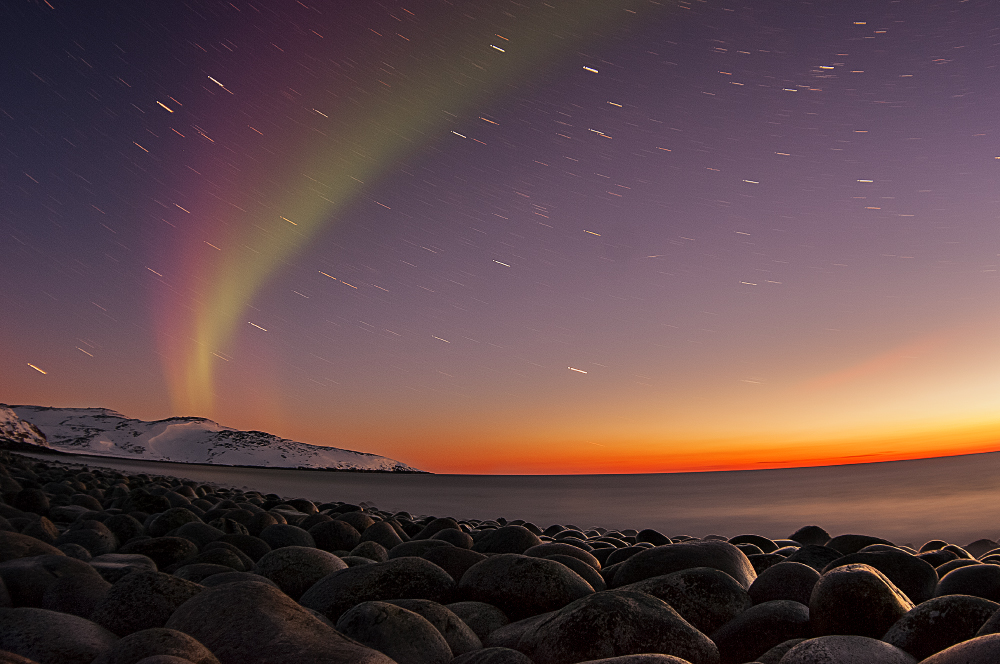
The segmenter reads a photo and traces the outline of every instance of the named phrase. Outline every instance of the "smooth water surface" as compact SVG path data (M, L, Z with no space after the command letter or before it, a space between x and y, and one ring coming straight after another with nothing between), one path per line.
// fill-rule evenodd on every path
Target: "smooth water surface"
M79 462L128 472L168 475L318 501L370 502L380 509L459 518L490 518L523 519L544 527L554 523L613 528L654 528L668 535L688 534L695 536L755 533L774 538L786 537L802 525L819 524L833 535L851 532L881 536L898 543L918 544L937 537L963 545L981 537L1000 538L1000 452L951 457L843 466L765 470L666 474L523 476L392 474L220 467L86 457ZM76 459L31 455L66 462Z

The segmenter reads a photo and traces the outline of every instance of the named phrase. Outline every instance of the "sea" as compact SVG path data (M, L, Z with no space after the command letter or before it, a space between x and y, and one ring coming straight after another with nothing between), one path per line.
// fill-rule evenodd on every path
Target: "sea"
M528 475L477 475L369 473L211 466L90 457L29 456L138 473L165 475L291 497L304 497L316 502L341 501L420 516L449 516L459 519L523 519L544 528L553 524L614 529L656 529L664 534L702 537L712 534L728 537L750 533L783 539L803 525L819 525L832 535L849 533L875 535L899 544L916 545L935 538L962 545L981 538L1000 539L1000 452L926 459L804 468L654 474Z

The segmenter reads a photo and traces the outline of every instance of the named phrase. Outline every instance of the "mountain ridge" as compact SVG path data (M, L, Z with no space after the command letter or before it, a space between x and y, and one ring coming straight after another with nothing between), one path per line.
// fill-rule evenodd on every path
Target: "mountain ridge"
M420 473L425 472L393 459L370 453L302 443L260 431L244 431L226 427L206 418L189 416L178 416L152 421L136 420L108 408L64 408L44 406L0 404L0 438L14 442L23 449L37 448L42 451L125 459L228 466L378 472Z

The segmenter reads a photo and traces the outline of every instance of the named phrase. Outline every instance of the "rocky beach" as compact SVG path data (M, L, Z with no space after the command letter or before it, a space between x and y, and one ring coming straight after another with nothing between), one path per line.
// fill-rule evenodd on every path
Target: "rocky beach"
M0 453L0 663L213 664L339 662L418 664L568 664L577 662L633 664L982 663L1000 661L1000 544L988 538L959 543L937 539L909 547L872 534L831 533L812 523L785 534L662 533L651 528L610 530L592 523L537 524L514 518L457 519L447 514L425 515L336 501L318 504L306 499L144 473L137 474Z

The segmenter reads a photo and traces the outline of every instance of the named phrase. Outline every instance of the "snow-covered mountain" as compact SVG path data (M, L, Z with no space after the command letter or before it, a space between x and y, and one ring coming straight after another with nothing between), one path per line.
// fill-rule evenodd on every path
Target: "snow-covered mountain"
M130 419L112 410L99 408L56 408L26 405L0 406L0 437L68 453L143 460L235 466L324 469L399 472L422 472L403 463L377 455L297 442L259 431L242 431L229 428L204 418L180 417L150 422Z

